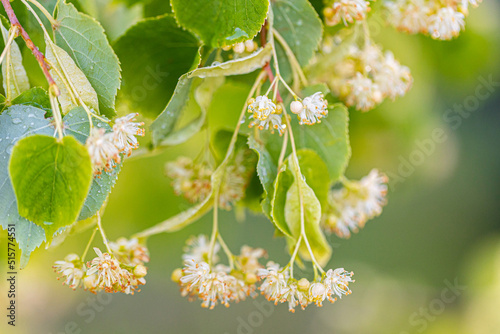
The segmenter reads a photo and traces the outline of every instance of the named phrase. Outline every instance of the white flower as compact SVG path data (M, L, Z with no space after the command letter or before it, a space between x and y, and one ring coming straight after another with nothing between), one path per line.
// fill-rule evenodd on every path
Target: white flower
M117 290L124 293L133 295L138 287L140 285L144 285L146 282L144 278L145 277L138 277L133 273L131 273L125 269L122 269L123 282L120 290Z
M355 77L351 79L347 80L346 85L349 92L346 98L346 104L350 106L355 106L359 110L363 111L367 111L372 109L383 101L383 96L377 84L372 81L371 79L364 76L359 72L357 72Z
M90 135L87 139L86 144L87 149L90 156L93 167L96 174L100 173L102 169L109 170L115 163L118 164L121 160L118 149L115 145L113 141L113 133L107 133L106 135L104 128L96 128L94 127Z
M109 245L114 254L120 262L129 265L133 266L141 264L145 262L149 262L150 258L148 249L144 246L139 243L137 238L133 238L129 240L125 238L120 238L115 242L109 242Z
M256 296L255 292L256 288L254 284L249 284L241 279L229 274L232 270L228 267L220 264L215 266L212 271L207 262L196 262L192 260L185 260L182 275L178 280L181 287L181 295L202 300L202 306L211 309L220 303L228 307L230 302L237 302L246 299L247 296ZM236 273L240 277L241 273Z
M331 293L336 295L341 298L343 295L347 295L351 293L351 291L348 286L350 282L355 282L352 280L353 272L347 272L342 268L338 268L334 270L331 269L327 271L326 276L324 280L324 284L326 285L327 289L331 289Z
M464 15L468 15L468 5L470 4L471 6L476 7L483 1L481 0L454 0L459 3L457 5L458 10L464 14Z
M364 226L367 220L371 219L381 214L382 208L386 203L387 184L388 180L386 176L374 169L366 176L357 182L350 182L341 189L337 189L330 191L328 198L328 206L325 213L322 217L322 224L327 232L333 232L338 236L342 238L349 238L351 231L355 233Z
M321 92L316 92L316 93L303 99L302 103L303 107L299 113L296 113L300 124L304 124L311 125L320 122L320 119L328 114L328 104Z
M96 274L97 278L95 285L100 288L106 290L106 292L113 292L115 284L121 285L123 282L123 273L119 262L110 255L111 254L105 253L103 254L98 248L94 247L94 250L98 256L91 261L91 265L87 264L89 268L87 271L87 275L91 275Z
M132 113L128 115L117 119L116 118L113 128L113 137L115 145L120 151L126 153L124 154L130 155L133 149L136 149L139 145L136 136L144 136L144 130L139 127L145 124L142 122L133 122L138 115L138 113Z
M175 194L184 196L188 200L193 203L203 201L206 197L210 195L211 189L211 180L212 170L206 163L194 163L189 157L180 157L175 161L166 163L166 175L172 179L172 184Z
M273 132L274 134L274 130L278 130L279 134L281 135L285 132L286 128L286 124L282 124L282 116L277 114L270 114L266 119L262 120L258 119L254 119L250 124L249 127L257 126L260 130L270 130L272 134ZM254 117L255 114L250 117L255 118Z
M330 26L336 25L342 22L346 25L355 21L353 20L364 20L368 11L370 10L369 3L368 1L360 0L341 0L333 3L332 7L327 7L324 9L325 23Z
M70 254L65 257L64 261L56 261L53 267L55 272L59 273L61 275L57 279L64 278L63 285L67 285L74 290L79 287L85 274L82 264L79 257L75 254Z
M278 264L271 262L269 262L266 269L259 269L257 274L260 278L264 280L259 288L261 292L265 295L268 300L273 301L277 304L281 299L286 287L287 287L288 271L280 272L280 268Z
M185 260L184 262L183 275L180 279L181 285L185 288L185 292L190 292L198 288L210 277L210 269L209 265L205 262L197 262L191 259L192 260Z
M249 179L245 177L247 176L247 171L244 165L231 165L227 167L223 183L221 187L219 198L219 203L220 207L226 210L230 210L235 202L239 201L245 197L245 191L248 185Z
M210 244L208 238L204 235L197 236L192 236L186 241L186 245L183 250L186 253L182 255L183 260L190 260L199 263L204 262L208 262L208 256L210 249ZM216 263L218 260L217 254L221 246L216 242L214 246L213 253L212 262Z
M243 273L247 275L251 274L256 275L259 269L264 267L259 263L259 259L267 255L266 251L261 248L253 248L245 245L241 247L240 255L237 258L237 260Z
M221 271L216 273L212 273L209 275L207 277L201 285L198 292L199 296L203 301L201 305L203 307L213 309L219 302L224 305L229 306L229 294L226 288L226 281L227 275Z
M458 36L461 30L465 28L464 14L457 11L450 7L444 7L439 9L436 14L430 16L429 21L429 26L428 30L430 35L435 39L448 40Z
M312 283L309 289L309 293L311 301L315 303L316 305L320 307L322 306L322 302L326 299L328 295L327 292L328 291L324 284L319 282Z
M295 312L295 308L299 303L298 296L299 290L297 287L297 283L293 282L283 289L282 300L288 302L288 309L291 313ZM303 294L302 291L301 294Z
M385 55L384 61L375 77L375 81L382 93L393 100L398 96L404 96L411 87L413 80L409 68L400 64L394 57L393 52L387 51Z
M252 114L253 119L261 121L265 121L271 114L275 114L277 110L277 106L266 96L258 96L254 99L250 99L248 102L248 112Z
M398 0L394 2L386 2L385 4L390 12L389 19L390 23L400 30L413 34L427 31L427 23L429 14L431 9L424 0Z

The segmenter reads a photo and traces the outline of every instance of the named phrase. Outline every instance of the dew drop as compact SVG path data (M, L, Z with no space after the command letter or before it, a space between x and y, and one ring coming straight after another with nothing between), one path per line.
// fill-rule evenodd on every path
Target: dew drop
M16 118L12 119L12 121L14 124L18 124L22 122L23 121L19 118Z

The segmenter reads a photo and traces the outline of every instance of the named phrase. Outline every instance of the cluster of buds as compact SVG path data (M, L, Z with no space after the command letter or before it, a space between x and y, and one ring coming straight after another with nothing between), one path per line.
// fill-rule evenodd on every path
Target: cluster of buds
M189 201L193 203L200 202L207 198L211 192L211 177L213 170L205 163L196 163L191 159L187 157L179 157L176 161L168 162L165 169L167 177L172 178L172 186L176 195L180 196L181 195Z
M116 119L112 132L106 133L105 129L101 128L93 128L86 142L86 146L89 153L95 174L101 174L103 170L108 171L121 161L121 154L130 155L132 151L139 146L136 136L144 136L144 130L140 127L145 124L142 122L134 122L138 114L132 113L129 115Z
M311 282L305 278L298 280L291 277L288 268L282 268L277 264L273 262L269 262L266 268L258 271L259 279L264 280L259 288L262 294L270 301L274 301L275 304L288 302L289 312L294 312L296 306L300 305L303 310L310 304L314 304L321 307L324 300L328 300L332 303L336 301L337 297L342 298L342 296L350 294L349 283L354 282L352 279L353 272L346 272L343 268L331 269L323 274L320 280Z
M389 11L389 22L399 30L412 34L419 33L430 35L433 39L449 40L458 36L461 31L465 29L465 16L467 16L469 11L469 4L474 7L478 6L481 0L397 0L392 2L387 2L386 5Z
M335 64L334 72L337 75L332 78L327 78L334 93L338 95L348 106L352 106L361 111L367 111L372 109L382 102L386 98L394 99L399 96L403 96L411 87L413 80L409 68L400 64L394 57L393 53L388 51L384 54L379 46L371 44L359 49L356 45L352 45L340 61Z
M246 53L249 54L257 50L258 48L258 44L253 40L247 40L247 41L234 44L233 45L225 46L222 49L225 51L232 51L237 54L242 54Z
M296 114L300 124L312 125L316 123L321 123L320 119L328 115L328 103L321 92L316 92L316 93L303 99L302 101L296 100L291 103L290 107L290 111L295 114Z
M210 195L212 190L211 177L213 170L205 163L196 163L188 157L179 157L176 161L167 163L166 166L166 175L172 179L172 185L176 195L183 195L189 202L196 203L202 201ZM252 176L255 171L256 157L254 153L250 150L246 149L237 152L233 161L226 168L225 175L219 193L219 203L220 207L226 210L230 210L233 204L241 200L245 197L245 193Z
M236 268L230 268L222 264L217 264L216 253L220 247L217 243L214 248L211 264L210 266L207 261L209 256L210 246L205 236L200 236L189 240L196 240L196 242L188 241L188 245L185 249L183 269L176 269L172 275L172 280L176 282L180 285L182 296L188 296L191 300L202 299L202 307L213 309L216 305L221 304L228 307L230 302L238 302L244 300L248 297L256 297L256 292L257 272L264 267L258 262L260 258L266 255L265 251L261 249L254 249L244 245L241 250L241 254L235 257Z
M252 120L249 125L249 127L257 126L261 130L270 130L273 134L275 129L278 131L281 136L286 130L286 125L282 123L282 117L283 111L281 105L277 105L270 99L267 96L263 95L255 98L251 98L247 103L248 107L248 113L251 113L250 119Z
M358 21L366 19L367 12L371 10L369 2L364 0L340 0L338 1L334 1L331 5L324 8L323 12L325 19L325 23L329 26L333 26L343 22L347 27L348 23L352 23L356 20Z
M147 248L139 244L136 239L128 240L124 239L120 239L115 243L110 243L110 247L116 254L103 253L97 248L93 248L97 256L85 265L78 255L74 254L70 254L62 261L56 261L53 267L55 272L60 275L57 279L64 279L63 284L68 286L74 290L81 287L93 293L100 291L104 291L108 293L121 292L127 294L134 294L139 285L144 285L146 282L144 278L147 273L147 269L143 264L149 261L149 256Z
M383 206L386 204L387 185L388 177L374 169L366 176L359 181L349 181L340 189L334 189L329 192L328 201L328 205L322 217L321 223L323 228L330 233L334 233L341 238L349 238L352 232L356 233L364 226L367 221L381 214Z

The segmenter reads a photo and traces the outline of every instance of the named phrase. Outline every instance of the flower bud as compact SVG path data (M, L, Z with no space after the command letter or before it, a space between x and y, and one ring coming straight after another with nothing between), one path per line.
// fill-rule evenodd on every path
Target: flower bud
M177 268L172 272L171 279L174 282L179 283L182 276L183 276L183 272L181 268Z
M71 253L72 254L68 254L65 258L65 261L68 262L75 262L80 260L80 258L77 254Z
M246 283L251 284L253 284L257 282L258 280L257 276L253 273L247 273L245 277L245 279Z
M90 290L94 289L96 285L96 281L97 277L95 274L91 274L93 275L86 276L83 281L84 287L86 289L90 289Z
M257 44L252 40L248 40L244 43L246 52L250 53L256 50L257 48Z
M323 11L323 13L325 17L329 18L333 17L334 13L334 11L332 7L325 7Z
M233 51L236 53L243 53L245 50L245 45L242 41L241 43L238 43L233 46Z
M293 101L290 105L290 109L292 113L297 114L299 114L303 109L304 108L302 102L298 101Z
M310 282L305 278L303 278L299 280L297 284L298 289L301 290L305 291L309 288L310 284Z
M145 276L146 276L147 272L147 268L144 266L140 264L136 266L135 267L133 271L134 276L138 277L136 278L141 278Z

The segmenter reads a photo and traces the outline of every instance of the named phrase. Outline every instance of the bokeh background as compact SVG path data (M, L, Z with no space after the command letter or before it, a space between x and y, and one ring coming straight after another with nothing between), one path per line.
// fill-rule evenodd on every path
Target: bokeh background
M350 130L353 155L348 171L349 178L359 178L375 167L388 173L391 179L388 205L380 217L369 222L361 232L346 240L328 237L334 246L334 255L328 267L344 267L355 272L356 283L352 285L353 294L331 305L289 313L285 305L275 306L261 298L209 311L181 297L176 284L170 281L171 272L181 265L182 246L190 235L210 232L210 217L206 217L179 232L151 237L148 244L151 254L147 284L135 296L92 294L63 287L50 266L70 252L82 253L91 231L69 238L61 247L35 251L28 267L18 275L18 316L16 329L5 327L4 302L7 290L2 273L0 285L1 314L0 333L291 333L390 334L422 333L431 334L500 334L500 19L499 1L486 0L476 9L471 10L466 29L458 39L448 42L437 42L425 37L404 35L373 21L373 37L411 69L415 80L412 90L404 97L394 102L388 101L369 113L350 111ZM126 161L110 199L102 222L110 239L127 236L153 225L188 207L188 203L174 196L169 181L164 175L164 164L181 154L194 156L198 153L200 138L194 138L187 143L167 150L162 154ZM222 213L221 230L230 247L236 251L243 243L267 249L271 258L284 264L287 260L284 240L273 238L273 226L266 218L248 213L244 222L237 221L233 213ZM95 9L113 40L127 28L123 17L130 26L142 13L141 4L128 9L122 4L97 0ZM229 81L213 100L220 100L228 97L243 102L248 89L240 83ZM236 118L239 110L209 110L214 125L220 117ZM5 268L5 232L1 231L0 268ZM446 140L433 142L432 132L444 130ZM461 115L453 111L456 106L466 106L470 112ZM481 88L484 80L495 82L489 89ZM478 89L489 97L477 96Z

